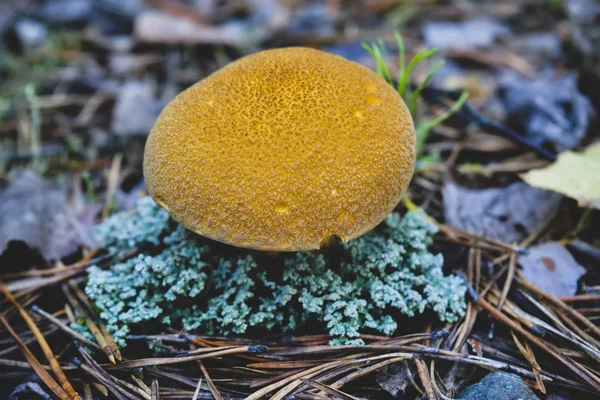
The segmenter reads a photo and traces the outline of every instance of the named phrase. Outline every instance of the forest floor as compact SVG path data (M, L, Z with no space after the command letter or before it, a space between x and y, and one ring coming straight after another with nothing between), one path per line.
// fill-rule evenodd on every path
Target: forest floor
M245 398L348 399L477 398L478 381L490 399L522 394L522 398L591 399L600 395L600 197L597 117L600 113L600 3L592 0L458 1L330 0L321 2L261 0L217 1L137 0L28 0L0 7L0 398L87 398L148 399ZM412 203L425 210L439 227L431 251L445 256L444 271L462 276L468 289L466 315L455 323L443 323L429 313L405 321L392 338L366 331L361 337L365 346L329 346L330 335L305 332L265 337L219 337L152 326L131 337L127 347L119 349L85 293L86 269L93 264L108 269L115 261L107 249L99 249L91 229L116 211L131 210L145 194L142 166L145 139L161 109L182 90L239 57L264 49L294 45L320 48L376 69L376 61L361 45L381 39L389 50L388 64L393 72L398 64L393 32L401 31L408 56L424 48L438 48L434 59L445 60L419 102L419 121L429 121L445 112L464 91L470 95L464 107L429 132L401 213ZM425 62L413 71L413 85L424 80L431 63ZM94 335L85 337L71 328L79 321ZM499 381L480 381L492 370L512 375L494 375ZM99 350L87 353L81 345Z

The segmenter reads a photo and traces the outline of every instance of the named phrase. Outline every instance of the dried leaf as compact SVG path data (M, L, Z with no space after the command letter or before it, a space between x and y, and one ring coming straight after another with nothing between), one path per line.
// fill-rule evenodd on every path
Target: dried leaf
M149 133L153 126L156 119L163 108L170 99L158 99L155 95L156 89L152 83L148 81L130 81L120 87L116 99L111 127L112 131L120 135L133 135L138 134L145 135Z
M491 46L497 38L501 38L510 34L510 29L505 25L491 18L475 18L462 22L426 22L423 27L423 35L427 46L447 50L480 48Z
M10 396L9 400L17 400L21 398L34 398L46 400L51 400L52 398L38 383L32 382L27 382L17 386Z
M181 17L158 11L144 11L137 16L135 22L135 35L138 40L142 42L176 44L186 43L219 44L224 44L234 46L240 46L243 39L241 31L232 27L228 26L219 27L202 25L191 19Z
M561 193L577 200L580 206L600 209L600 158L600 145L589 146L583 153L577 153L569 151L560 154L556 162L545 168L533 170L521 176L526 182L535 187L552 190L556 192Z
M558 297L570 296L576 293L578 280L586 271L561 244L554 242L549 242L531 248L527 254L519 256L518 262L523 268L522 274L527 280L546 292Z
M504 188L477 190L462 187L453 182L447 182L443 190L445 211L448 224L466 231L510 244L519 242L543 227L547 220L552 217L558 206L561 196L529 186L519 181Z
M394 397L398 397L403 394L408 386L413 384L415 378L412 378L417 375L416 369L413 363L400 363L396 364L392 364L377 371L376 376L376 380L380 387L389 393ZM409 376L410 373L413 376Z
M547 146L557 152L565 151L574 148L586 136L594 111L588 98L583 95L578 91L575 75L566 75L558 79L551 79L544 77L535 80L523 79L505 82L499 90L501 100L507 110L507 124L525 136L527 140L539 146Z
M45 259L58 259L67 255L76 250L78 246L94 247L94 242L88 230L77 218L67 203L66 191L44 180L30 172L26 172L14 181L5 191L0 194L0 251L4 250L10 240L23 240L31 247L38 248Z

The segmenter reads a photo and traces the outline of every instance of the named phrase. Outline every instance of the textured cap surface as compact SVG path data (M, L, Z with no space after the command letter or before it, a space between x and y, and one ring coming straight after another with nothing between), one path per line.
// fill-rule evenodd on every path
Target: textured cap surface
M381 222L398 203L412 176L415 158L414 129L412 119L404 102L391 86L369 69L338 56L307 48L287 48L265 51L245 57L223 68L184 91L163 110L149 136L144 155L144 175L150 195L179 222L197 233L228 244L255 249L287 251L318 249L323 240L335 234L345 241L361 235Z

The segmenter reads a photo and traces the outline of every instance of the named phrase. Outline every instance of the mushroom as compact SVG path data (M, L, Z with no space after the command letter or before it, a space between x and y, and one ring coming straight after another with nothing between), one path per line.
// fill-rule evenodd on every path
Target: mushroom
M398 204L412 177L415 159L414 123L404 102L397 92L374 72L342 57L309 48L294 47L264 51L239 59L185 90L166 106L157 120L147 140L144 157L144 174L149 194L176 220L192 231L212 239L236 246L261 250L292 251L319 249L322 242L335 235L345 242L357 237L377 226Z

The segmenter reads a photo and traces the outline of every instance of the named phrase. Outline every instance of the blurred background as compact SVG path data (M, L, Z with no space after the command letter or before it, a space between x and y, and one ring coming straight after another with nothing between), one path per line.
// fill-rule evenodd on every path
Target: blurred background
M91 226L115 210L131 209L145 193L142 172L144 141L161 109L185 88L241 56L264 49L287 46L310 46L337 54L375 69L376 61L362 45L380 40L380 48L387 49L389 69L394 73L399 62L394 32L402 34L408 58L424 49L438 49L436 55L415 67L413 85L425 79L431 67L444 60L429 85L432 90L419 104L416 121L434 120L450 106L462 91L468 93L469 110L456 113L428 133L408 197L440 222L504 243L520 243L544 230L545 240L569 239L547 254L570 252L560 279L549 275L547 291L558 296L575 295L575 290L564 292L563 282L581 291L598 290L599 237L597 232L599 200L563 190L567 197L541 190L521 179L523 173L549 165L559 153L583 149L598 140L597 114L600 107L600 2L591 0L524 0L518 1L414 0L24 0L0 2L0 253L0 273L8 274L36 267L47 267L53 259L68 264L80 259L84 248L94 248ZM452 268L464 266L465 252L445 255ZM9 394L14 385L0 379ZM599 164L585 164L588 173ZM528 269L539 278L539 270Z
M423 80L431 66L445 59L430 85L446 93L463 90L469 94L469 104L484 118L511 128L537 146L553 154L585 146L594 141L594 108L600 106L600 37L598 2L590 0L456 1L364 0L28 0L16 2L3 1L0 6L0 189L16 183L14 190L0 194L0 249L11 239L19 238L40 250L45 259L57 259L93 242L87 232L99 214L131 207L143 192L141 163L145 138L162 108L179 92L238 57L267 48L295 45L317 47L374 68L377 63L361 44L381 40L389 52L388 63L393 75L398 62L394 31L403 34L408 59L420 50L438 48L437 54L414 69L413 85ZM442 204L441 194L448 177L471 188L500 187L519 179L516 174L548 163L517 143L473 126L473 117L458 114L428 134L423 153L435 155L425 171L415 177L411 198L441 220L447 218L444 207L456 209L456 204ZM447 107L434 98L419 108L415 120L435 118ZM459 201L467 194L456 185L448 188ZM28 203L40 189L44 204L32 206ZM29 222L21 220L28 210L32 212Z

